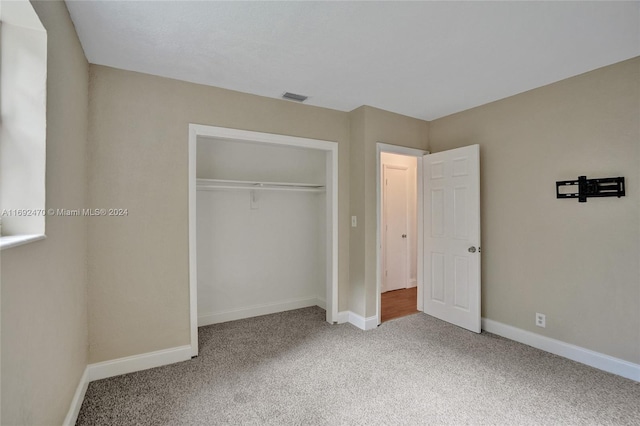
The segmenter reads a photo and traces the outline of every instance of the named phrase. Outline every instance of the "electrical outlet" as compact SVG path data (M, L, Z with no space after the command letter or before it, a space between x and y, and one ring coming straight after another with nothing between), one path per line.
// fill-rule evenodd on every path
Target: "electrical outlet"
M540 313L536 313L535 318L535 325L539 327L545 328L546 326L546 317L545 315Z

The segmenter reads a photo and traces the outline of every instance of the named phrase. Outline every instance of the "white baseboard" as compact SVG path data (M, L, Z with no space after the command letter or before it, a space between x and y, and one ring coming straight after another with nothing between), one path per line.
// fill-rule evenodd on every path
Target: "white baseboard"
M407 288L410 288L417 287L417 279L414 278L409 280L409 284Z
M63 422L63 426L74 426L76 423L89 383L88 378L88 367L86 367L81 377L72 400L66 417Z
M185 345L178 347L156 351L112 360L98 363L91 364L87 367L88 371L87 378L89 382L115 376L162 366L191 359L191 353L192 349L190 345Z
M191 345L186 345L178 347L126 357L98 363L90 364L86 367L77 387L68 412L63 422L63 426L71 426L75 425L80 410L89 384L92 381L162 366L191 359Z
M574 345L524 330L518 328L485 318L482 318L482 329L486 331L563 357L636 381L640 381L640 365Z
M357 327L363 330L369 330L377 328L378 322L377 316L368 317L366 318L352 312L348 310L348 322Z
M248 318L302 308L313 306L318 306L321 302L315 297L298 299L292 299L279 302L253 306L239 309L215 313L209 313L198 315L198 327L203 326Z
M337 322L340 324L347 323L347 322L363 330L369 330L377 328L378 325L377 316L374 316L366 318L363 317L350 311L342 311L338 313L338 318Z

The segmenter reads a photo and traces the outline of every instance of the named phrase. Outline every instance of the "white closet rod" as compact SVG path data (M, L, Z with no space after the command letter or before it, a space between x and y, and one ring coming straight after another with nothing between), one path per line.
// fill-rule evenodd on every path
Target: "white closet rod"
M260 190L294 191L313 192L324 192L326 188L322 185L303 183L273 182L246 181L232 180L208 179L197 179L197 190L239 189Z

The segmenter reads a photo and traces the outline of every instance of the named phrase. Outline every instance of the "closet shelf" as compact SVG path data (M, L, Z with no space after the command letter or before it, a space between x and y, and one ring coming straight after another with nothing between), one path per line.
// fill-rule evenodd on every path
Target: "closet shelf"
M202 190L237 189L283 191L323 192L325 191L325 186L320 184L300 183L278 182L245 181L237 180L205 179L199 178L196 181L196 190Z

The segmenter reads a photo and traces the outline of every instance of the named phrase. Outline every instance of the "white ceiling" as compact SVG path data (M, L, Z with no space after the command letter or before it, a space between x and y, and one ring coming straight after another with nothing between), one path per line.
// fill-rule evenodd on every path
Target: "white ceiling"
M307 104L348 111L364 104L418 118L430 120L506 97L633 57L640 55L640 2L256 2L116 1L112 0L66 1L89 62L276 98L286 91L308 95Z

